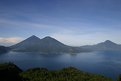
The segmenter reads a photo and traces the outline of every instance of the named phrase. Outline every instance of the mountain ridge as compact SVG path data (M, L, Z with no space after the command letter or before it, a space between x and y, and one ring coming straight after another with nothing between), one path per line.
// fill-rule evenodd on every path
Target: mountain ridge
M105 41L94 45L90 45L80 46L83 48L92 50L97 51L104 51L109 50L112 51L110 50L114 51L115 50L116 51L120 51L121 49L121 45L115 43L109 40L107 40Z
M9 47L14 51L18 51L27 52L35 52L50 53L76 53L74 52L78 53L76 52L86 51L86 50L79 48L68 46L53 38L49 36L45 37L41 39L37 37L34 35L24 40L19 43L18 43L14 45Z
M107 40L103 42L93 45L89 45L77 47L74 47L66 45L55 39L49 36L47 36L41 39L38 37L34 35L33 35L28 38L12 46L9 47L13 50L12 51L28 52L35 52L50 53L78 53L83 52L96 51L100 51L111 50L120 51L121 49L121 45L115 43L109 40Z

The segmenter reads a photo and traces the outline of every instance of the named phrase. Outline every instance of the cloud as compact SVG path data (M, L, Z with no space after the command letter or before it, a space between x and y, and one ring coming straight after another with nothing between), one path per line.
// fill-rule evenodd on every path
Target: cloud
M6 25L14 25L14 27L26 26L33 27L50 27L48 25L36 23L30 22L26 22L13 20L5 19L0 19L0 23Z
M6 38L0 37L0 44L3 45L10 45L15 44L21 41L23 39L19 37L10 37Z
M66 19L65 20L60 18L60 19L46 16L39 14L21 13L17 12L15 13L7 14L3 13L3 16L0 16L0 24L1 30L0 34L4 34L8 33L13 34L11 33L15 34L22 33L24 37L25 36L28 35L35 34L41 37L48 35L49 35L64 43L68 45L77 46L89 44L95 44L103 41L108 39L109 41L110 39L116 41L120 43L120 37L118 37L121 33L121 25L118 20L116 23L115 20L116 22L115 18L114 20L110 18L103 16L105 17L100 16L100 17L95 16L93 20L92 18L91 22L90 19L77 18L69 17L69 19L64 18ZM10 38L0 38L0 44L13 44L19 42L20 39L16 37L12 37ZM99 20L97 19L95 17L99 18ZM98 21L99 22L95 22L95 20ZM3 28L5 30L2 30L2 26ZM16 33L16 30L20 30L18 31ZM18 18L18 17L22 17L23 18ZM28 19L30 20L26 20L26 18ZM106 22L101 22L104 21ZM10 28L10 32L9 30ZM6 28L8 29L5 29Z

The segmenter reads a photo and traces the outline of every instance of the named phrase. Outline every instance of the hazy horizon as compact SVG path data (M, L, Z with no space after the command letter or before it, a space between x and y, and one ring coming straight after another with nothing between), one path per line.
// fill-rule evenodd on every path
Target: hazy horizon
M17 43L31 36L31 35L35 35L39 37L40 38L42 38L46 36L50 36L54 38L67 45L73 46L90 45L105 41L106 40L110 40L116 43L121 44L121 36L120 38L121 32L121 4L120 6L121 2L120 0L0 0L0 45L2 45L9 46Z
M32 35L27 38L23 39L22 39L18 41L17 40L16 44L13 39L10 38L8 39L12 41L13 40L13 42L12 43L8 43L7 40L4 39L4 41L5 41L9 44L4 43L0 45L9 46L11 46L19 43L33 36L35 36L41 39L43 39L47 37L49 37L53 38L58 41L66 45L71 46L77 47L80 46L78 47L88 45L93 45L101 43L108 41L110 41L114 43L116 42L114 42L110 40L105 40L94 44L90 44L78 45L70 45L60 41L61 40L57 40L56 38L50 36L46 36L42 38L39 37L35 35ZM115 44L117 44L121 45L121 44L117 43Z

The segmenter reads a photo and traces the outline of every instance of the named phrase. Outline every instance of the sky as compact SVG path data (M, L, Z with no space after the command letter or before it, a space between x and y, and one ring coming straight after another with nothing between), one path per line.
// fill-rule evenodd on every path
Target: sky
M106 40L110 40L116 43L121 44L121 0L0 0L0 45L2 45L9 46L17 43L33 35L40 37L38 38L42 38L46 36L50 36L54 38L67 45L74 46L88 45L92 45Z

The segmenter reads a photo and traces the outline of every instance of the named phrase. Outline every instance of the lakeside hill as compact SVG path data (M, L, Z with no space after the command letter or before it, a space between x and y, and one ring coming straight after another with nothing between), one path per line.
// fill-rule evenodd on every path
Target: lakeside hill
M95 51L121 51L121 45L115 43L109 40L106 40L106 41L93 45L80 46L82 47L80 48L89 49Z
M88 51L79 47L74 47L68 46L51 37L48 36L42 39L39 38L34 35L30 37L19 43L9 47L14 51L25 52L35 52L50 53L77 53L85 51Z
M9 47L1 46L0 47L0 54L6 53L11 50L10 49Z
M56 70L55 72L55 70L51 71L45 68L37 68L29 69L25 71L23 71L17 66L12 63L3 63L5 64L0 64L0 81L112 81L112 79L99 75L85 72L79 70L73 67L64 68L60 70Z

